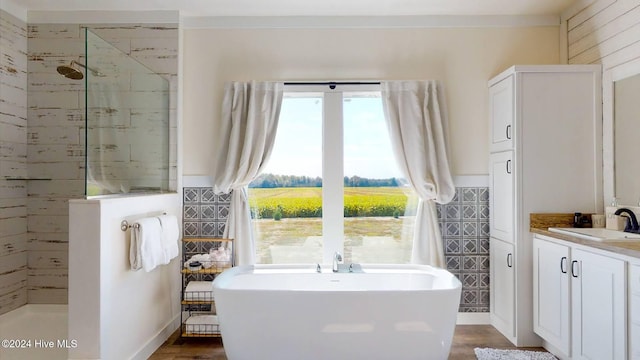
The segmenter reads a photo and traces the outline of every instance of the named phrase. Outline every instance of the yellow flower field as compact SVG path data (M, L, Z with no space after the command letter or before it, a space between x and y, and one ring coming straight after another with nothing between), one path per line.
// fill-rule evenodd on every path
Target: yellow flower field
M322 217L322 189L317 187L302 187L298 188L249 188L249 199L255 218L272 218L279 207L283 218L316 217ZM344 187L344 217L378 216L392 216L404 213L407 202L406 188L396 187Z

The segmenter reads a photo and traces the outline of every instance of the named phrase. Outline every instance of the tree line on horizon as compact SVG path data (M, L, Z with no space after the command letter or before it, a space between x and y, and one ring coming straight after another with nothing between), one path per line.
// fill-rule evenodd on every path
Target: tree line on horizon
M322 187L322 177L315 177L291 175L277 175L269 173L259 175L259 176L249 184L249 188L269 188L292 187ZM344 187L396 187L405 185L403 179L394 178L378 179L367 178L356 176L344 176Z

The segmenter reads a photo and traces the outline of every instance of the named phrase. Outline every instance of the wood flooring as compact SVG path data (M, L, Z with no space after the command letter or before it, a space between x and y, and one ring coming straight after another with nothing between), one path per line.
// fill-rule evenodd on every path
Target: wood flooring
M148 359L153 360L227 360L224 351L221 339L217 338L206 338L202 339L194 338L180 338L179 332L176 332ZM457 325L449 360L475 360L474 348L479 347L488 347L506 349L511 349L516 348L509 341L490 325ZM523 348L527 350L545 350L541 348ZM278 360L276 359L254 359L257 360Z

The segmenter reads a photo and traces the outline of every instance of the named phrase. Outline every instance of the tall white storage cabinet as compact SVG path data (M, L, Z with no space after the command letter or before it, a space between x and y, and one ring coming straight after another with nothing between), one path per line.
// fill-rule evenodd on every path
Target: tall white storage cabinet
M513 66L489 81L489 104L491 124L490 163L490 212L491 250L490 309L492 325L517 346L539 346L542 340L533 332L532 235L529 231L529 217L531 213L572 212L594 213L603 211L602 182L602 157L601 74L599 65L542 65L538 66Z

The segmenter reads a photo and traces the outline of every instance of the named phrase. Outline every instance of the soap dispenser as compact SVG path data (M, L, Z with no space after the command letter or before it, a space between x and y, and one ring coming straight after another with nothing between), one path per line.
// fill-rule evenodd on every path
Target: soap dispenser
M582 213L578 212L575 212L574 215L573 227L575 228L579 228L582 227Z

